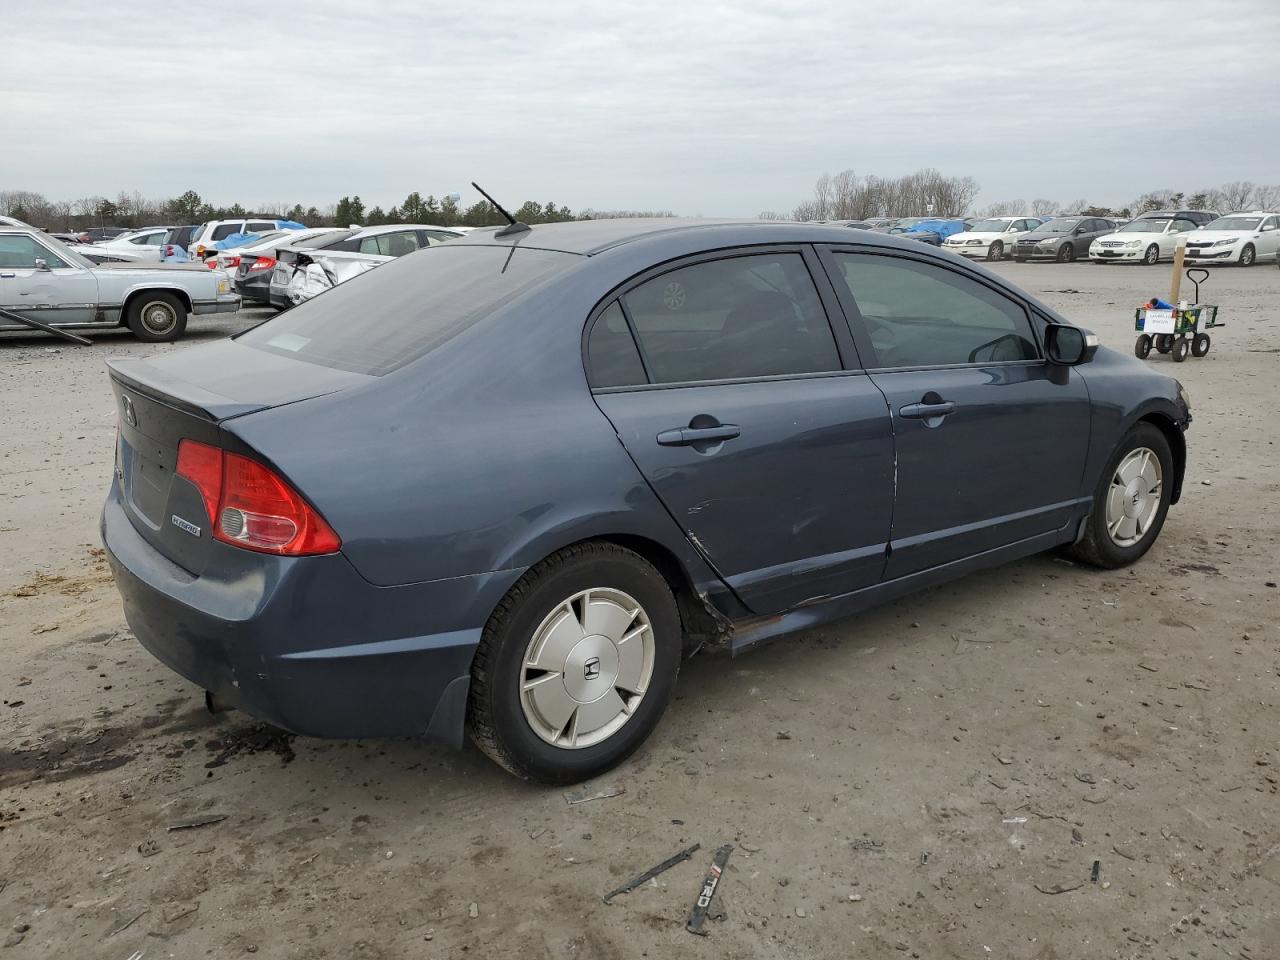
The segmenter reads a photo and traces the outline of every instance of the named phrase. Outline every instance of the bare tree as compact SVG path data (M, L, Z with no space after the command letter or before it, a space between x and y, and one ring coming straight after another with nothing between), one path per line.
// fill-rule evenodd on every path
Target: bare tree
M1214 192L1219 200L1219 209L1224 213L1228 212L1246 210L1250 208L1257 188L1252 181L1243 180L1230 182L1224 185L1218 190Z
M978 214L985 218L1008 216L1013 216L1023 213L1026 208L1026 202L1022 199L997 201L990 204Z
M1051 216L1061 212L1061 206L1058 202L1045 198L1038 198L1032 201L1031 208L1032 214L1036 216Z

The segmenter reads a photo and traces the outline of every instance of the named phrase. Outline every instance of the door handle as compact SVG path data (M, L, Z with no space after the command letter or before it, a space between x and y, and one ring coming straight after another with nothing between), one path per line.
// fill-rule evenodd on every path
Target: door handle
M656 438L658 444L666 446L685 446L703 443L715 443L740 437L740 426L729 424L722 424L717 426L697 428L691 427L674 428L660 432Z
M899 409L899 415L906 419L922 419L926 420L938 417L943 417L954 412L956 407L954 402L940 400L936 402L924 402L905 405Z

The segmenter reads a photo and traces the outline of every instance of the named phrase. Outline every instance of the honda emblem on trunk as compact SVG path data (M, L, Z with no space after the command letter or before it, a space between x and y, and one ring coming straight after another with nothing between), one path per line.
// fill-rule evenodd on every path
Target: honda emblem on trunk
M132 400L128 395L122 394L121 400L123 415L125 420L130 426L134 427L138 426L136 411Z

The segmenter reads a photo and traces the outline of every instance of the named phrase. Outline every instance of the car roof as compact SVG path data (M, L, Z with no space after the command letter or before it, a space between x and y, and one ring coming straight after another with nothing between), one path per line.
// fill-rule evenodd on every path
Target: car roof
M713 250L721 247L799 243L864 244L916 252L921 247L917 241L841 225L812 222L736 219L664 218L621 218L537 224L529 230L498 237L501 227L482 228L449 243L449 247L476 245L521 246L589 257L642 241L648 249L670 240L672 248Z

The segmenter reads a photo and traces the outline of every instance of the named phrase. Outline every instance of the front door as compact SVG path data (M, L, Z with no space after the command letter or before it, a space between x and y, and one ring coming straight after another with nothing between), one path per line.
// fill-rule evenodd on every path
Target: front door
M883 395L863 372L852 370L853 345L845 330L835 336L811 269L822 272L811 252L784 249L747 255L720 254L644 278L598 315L588 337L588 369L596 401L646 480L691 541L752 611L765 615L876 583L882 574L892 505L893 457L890 422Z
M89 324L95 321L98 303L97 279L91 270L61 256L29 232L0 233L0 308L53 325Z
M897 463L897 481L890 554L884 577L894 579L1068 527L1089 499L1081 487L1092 413L1085 384L1075 370L1044 363L1026 306L968 272L903 256L837 251L829 254L830 273L845 300L859 350L892 411Z

